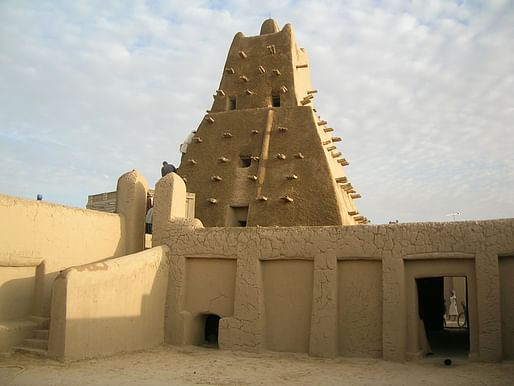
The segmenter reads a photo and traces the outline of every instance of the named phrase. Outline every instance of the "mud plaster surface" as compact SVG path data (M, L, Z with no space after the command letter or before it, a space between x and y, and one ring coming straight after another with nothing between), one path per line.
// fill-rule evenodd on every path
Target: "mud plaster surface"
M419 362L397 363L371 359L319 359L300 354L263 352L259 354L224 351L190 346L181 348L169 346L161 346L154 349L102 359L70 363L61 363L19 354L0 359L0 386L25 385L183 385L389 385L503 385L510 385L514 379L514 362L505 362L501 364L470 363L457 357L451 367L445 367L442 363L443 358L431 358Z

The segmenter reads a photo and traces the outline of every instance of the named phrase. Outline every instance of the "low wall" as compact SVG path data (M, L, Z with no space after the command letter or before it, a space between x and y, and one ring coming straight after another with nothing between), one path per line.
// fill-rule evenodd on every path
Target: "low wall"
M145 349L164 342L164 314L168 281L169 251L166 246L154 248L134 254L69 269L61 273L54 283L53 290L49 348L49 356L63 360L75 360L110 355L121 352Z

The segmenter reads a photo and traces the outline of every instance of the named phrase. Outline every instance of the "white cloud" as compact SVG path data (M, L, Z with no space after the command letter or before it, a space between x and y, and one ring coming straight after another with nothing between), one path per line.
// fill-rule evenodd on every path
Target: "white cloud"
M42 192L47 199L84 207L88 194L115 189L116 177L136 167L154 184L163 158L178 164L178 147L187 133L196 128L206 109L210 108L232 37L239 30L248 36L258 34L261 22L271 14L281 25L292 22L300 46L308 50L318 112L345 138L340 147L351 163L347 171L364 198L358 203L361 212L376 222L399 221L446 220L445 213L459 211L465 219L514 216L514 157L512 152L514 112L514 7L510 1L327 1L263 1L256 13L255 2L237 1L141 2L1 2L0 7L0 120L0 192L30 197Z

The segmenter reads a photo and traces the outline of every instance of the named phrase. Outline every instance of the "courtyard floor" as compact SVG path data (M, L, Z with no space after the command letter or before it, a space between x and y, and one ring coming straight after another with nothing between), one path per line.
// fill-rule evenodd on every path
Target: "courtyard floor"
M444 366L442 357L432 356L417 362L395 363L372 359L355 359L345 358L325 359L310 357L304 354L266 352L258 354L226 351L199 347L176 347L164 345L153 349L101 359L63 363L19 353L0 359L0 386L29 385L47 386L67 385L310 385L514 385L514 361L499 364L473 363L461 358L453 358L452 366Z

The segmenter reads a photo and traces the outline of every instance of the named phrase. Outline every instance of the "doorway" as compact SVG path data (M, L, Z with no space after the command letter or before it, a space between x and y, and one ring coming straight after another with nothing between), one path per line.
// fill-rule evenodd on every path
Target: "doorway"
M468 291L466 277L442 276L438 277L429 277L416 279L419 318L422 320L429 345L429 354L440 356L462 356L467 358L470 348L469 333Z
M220 316L213 314L208 314L204 316L205 323L204 324L204 345L212 347L218 347L218 343L219 327Z

